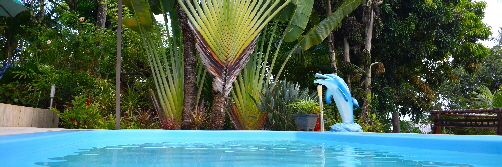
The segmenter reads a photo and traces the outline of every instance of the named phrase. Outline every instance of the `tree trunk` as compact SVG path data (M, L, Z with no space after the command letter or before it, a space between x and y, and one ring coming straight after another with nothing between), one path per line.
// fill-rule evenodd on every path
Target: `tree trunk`
M344 44L344 60L347 64L350 63L350 45L348 41L348 37L346 35L343 40ZM347 87L348 85L349 90L351 90L351 83L350 79L351 77L350 72L348 75L347 73L346 81Z
M106 19L107 13L107 0L98 0L98 10L97 15L96 26L98 26L100 30L101 29L105 28Z
M332 32L328 35L327 40L329 49L328 51L330 56L331 62L332 73L336 75L338 71L337 66L336 55L334 41L334 35ZM328 16L332 14L331 4L331 0L326 0L327 14Z
M188 18L185 12L177 4L177 8L179 16L178 20L180 22L183 34L183 45L184 67L184 100L182 113L182 117L181 130L190 130L195 128L193 121L193 113L196 109L197 89L198 88L196 80L196 67L197 63L195 43L192 32L188 24Z
M362 111L360 115L360 118L363 122L364 123L368 122L368 116L370 111L371 95L371 59L371 43L373 31L374 15L372 0L367 0L365 4L364 5L363 19L365 26L365 45L363 53L363 60L366 59L363 63L364 67L364 69L366 72L366 77L363 84L366 94L363 104L362 109Z
M399 113L392 113L392 121L393 129L393 133L399 133L401 132L400 128L400 124Z
M79 0L66 0L64 1L68 4L70 12L71 11L76 11L77 3L78 5Z
M39 18L38 23L43 23L43 21L45 17L45 0L40 0L40 9L39 13L41 14L39 14L40 16L39 15L40 20Z
M224 125L225 114L227 103L227 97L225 97L223 91L218 91L218 87L222 86L216 82L213 81L213 95L214 93L212 112L211 111L210 122L211 122L210 127L211 130L222 130Z

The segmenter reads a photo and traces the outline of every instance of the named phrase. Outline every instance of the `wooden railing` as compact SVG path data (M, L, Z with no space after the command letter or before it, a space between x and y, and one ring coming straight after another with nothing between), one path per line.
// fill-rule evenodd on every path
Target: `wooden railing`
M34 108L0 103L0 127L27 127L50 128L57 128L59 119L58 115L53 111L46 109Z
M502 108L494 108L492 109L471 109L449 110L434 110L430 111L433 118L433 133L437 134L441 134L442 128L443 127L471 128L493 129L497 129L497 135L502 135Z

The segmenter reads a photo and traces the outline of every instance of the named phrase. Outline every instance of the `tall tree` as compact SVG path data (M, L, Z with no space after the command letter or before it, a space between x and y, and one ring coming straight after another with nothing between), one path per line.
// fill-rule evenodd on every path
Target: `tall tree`
M452 70L456 67L463 67L467 71L473 72L477 70L478 64L490 52L482 45L475 42L479 40L487 39L490 34L489 28L482 21L484 14L485 2L473 2L469 0L436 0L432 1L410 0L391 0L380 6L381 17L383 24L382 36L373 40L373 45L376 49L372 50L372 60L381 62L385 64L386 72L382 77L377 78L379 83L376 89L380 92L386 88L391 88L395 101L399 106L397 110L404 115L420 116L432 107L436 90L445 80L452 79Z
M372 53L371 55L373 34L376 14L375 10L382 1L370 0L366 0L362 6L363 10L363 14L362 18L364 27L364 31L365 35L364 38L364 47L361 57L363 70L365 71L365 77L362 84L365 91L365 95L363 101L362 110L360 115L360 119L365 123L368 123L368 115L370 111L372 94L371 86L372 82L371 77L372 79L372 66L377 64L380 68L379 72L382 72L382 63L371 63Z

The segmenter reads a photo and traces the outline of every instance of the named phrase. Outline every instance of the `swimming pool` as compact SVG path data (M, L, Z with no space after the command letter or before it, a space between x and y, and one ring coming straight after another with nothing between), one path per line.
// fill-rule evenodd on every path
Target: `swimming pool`
M113 131L66 131L11 135L0 135L0 166L161 166L349 166L500 166L502 155L502 136L463 136L441 135L399 134L364 133L302 132L252 131L176 131L154 130L123 130Z

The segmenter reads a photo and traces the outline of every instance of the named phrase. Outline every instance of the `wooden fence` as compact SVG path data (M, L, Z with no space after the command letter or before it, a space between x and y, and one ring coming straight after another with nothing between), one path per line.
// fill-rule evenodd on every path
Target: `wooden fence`
M50 128L57 128L58 126L59 118L55 112L47 109L34 108L0 103L0 127L27 127Z
M440 111L436 110L430 111L433 118L434 125L433 129L433 133L440 134L442 127L472 128L493 129L497 129L497 135L502 135L502 108L494 108L492 109L470 109L448 110L442 110Z

